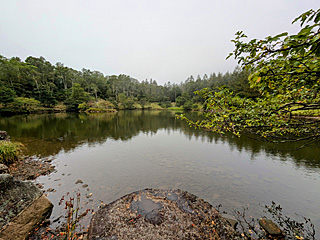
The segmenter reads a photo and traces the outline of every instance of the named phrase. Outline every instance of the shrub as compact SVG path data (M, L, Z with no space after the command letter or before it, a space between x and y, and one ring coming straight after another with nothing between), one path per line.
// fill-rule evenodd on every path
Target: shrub
M171 102L169 101L163 101L158 104L163 108L168 108L172 106Z
M53 109L55 110L53 111L65 112L66 110L66 105L65 105L62 103L57 103L59 104L55 105Z
M40 102L37 100L34 99L34 98L16 97L18 98L14 98L13 102L8 105L13 111L18 112L29 112L36 111L39 106L40 106Z
M151 104L147 106L148 109L157 110L164 109L157 103L149 103Z
M0 141L0 163L8 165L18 160L22 153L23 145L20 143L16 142L4 141Z
M186 101L183 105L183 109L186 110L191 110L193 105L191 101Z

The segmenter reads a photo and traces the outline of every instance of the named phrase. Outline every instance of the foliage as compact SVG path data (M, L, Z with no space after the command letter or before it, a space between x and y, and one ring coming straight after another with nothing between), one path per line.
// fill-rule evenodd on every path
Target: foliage
M101 99L99 100L95 103L98 108L110 109L114 109L115 107L115 105L109 101ZM88 104L90 107L90 102Z
M157 110L164 109L157 103L151 103L148 105L147 106L148 109Z
M16 96L16 95L15 91L10 88L3 86L1 86L0 89L0 102L6 104L13 101Z
M21 143L8 141L0 141L0 163L5 164L11 164L16 161L18 160L22 153L23 147L23 146Z
M97 100L92 100L86 103L82 103L78 105L78 109L81 111L94 112L109 112L116 111L115 108L114 104L109 101L101 99Z
M72 111L78 111L79 104L85 103L89 101L90 97L88 93L86 93L82 87L81 88L80 84L76 83L71 88L71 96L65 101L66 107L67 105L67 110Z
M14 101L9 104L8 103L8 107L12 109L16 112L31 112L36 111L39 106L40 106L40 102L37 100L36 100L33 98L18 97L13 99L13 100Z
M66 111L66 107L63 103L59 103L53 107L53 110L56 111L61 112L65 112Z
M187 100L189 101L184 102L183 107L184 110L192 110L193 104L191 100Z
M150 104L149 103L145 97L141 99L140 100L139 102L143 110L146 106L146 105Z
M118 108L121 109L135 109L134 104L136 103L137 99L132 96L126 96L125 94L121 93L118 98L119 98L118 103L119 101Z
M180 95L176 100L176 106L181 107L179 106L183 106L186 102L191 100L190 95L187 93L183 93L181 97Z
M169 101L163 101L158 104L163 108L168 108L172 106L171 102Z
M298 34L290 35L283 33L273 37L268 37L262 40L253 39L247 43L241 40L246 37L241 31L236 33L234 52L229 55L235 57L243 68L250 73L248 80L251 88L255 88L260 92L260 96L251 98L241 96L226 88L220 88L217 93L207 88L196 92L205 99L205 106L206 112L204 120L194 122L181 115L181 118L187 120L192 126L205 128L209 130L223 134L229 130L239 136L242 131L251 131L274 142L293 141L304 141L308 144L318 141L320 137L319 126L319 119L296 118L292 116L297 112L320 108L320 63L319 59L320 53L320 32L319 28L320 10L311 10L294 19L293 23L300 21L301 29Z

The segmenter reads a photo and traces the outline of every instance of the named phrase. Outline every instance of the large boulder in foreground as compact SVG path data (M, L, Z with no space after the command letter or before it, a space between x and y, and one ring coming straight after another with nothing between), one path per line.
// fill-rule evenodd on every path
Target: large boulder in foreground
M47 217L53 206L51 202L43 195L42 191L37 188L32 182L24 182L14 179L10 174L0 174L0 239L4 239L8 240L13 239L15 240L27 238L29 232L33 230L36 225Z
M119 199L109 204L98 210L91 220L88 235L88 239L104 240L111 239L179 239L235 239L232 234L235 233L225 220L221 218L220 213L207 202L187 192L179 190L168 190L146 189L140 191L134 192Z

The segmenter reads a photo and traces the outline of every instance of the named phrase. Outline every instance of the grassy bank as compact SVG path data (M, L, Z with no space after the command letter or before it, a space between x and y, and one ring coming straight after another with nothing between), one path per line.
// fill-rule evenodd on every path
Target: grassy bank
M22 154L23 146L24 148L23 144L16 142L4 141L0 141L0 163L7 165L9 165L18 160L19 158Z

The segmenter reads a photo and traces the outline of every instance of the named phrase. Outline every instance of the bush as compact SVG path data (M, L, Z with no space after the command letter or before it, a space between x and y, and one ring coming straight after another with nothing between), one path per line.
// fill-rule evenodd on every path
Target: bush
M193 107L192 101L186 101L183 105L183 109L186 110L192 110L192 105Z
M171 102L169 101L163 101L158 104L163 108L168 108L172 106Z
M16 142L4 141L0 141L0 163L8 165L18 160L22 153L23 145L20 143Z
M146 108L149 109L155 110L159 110L164 109L157 103L150 103L150 105L147 105Z
M37 99L36 101L34 98L16 97L18 98L14 98L13 102L8 105L10 109L14 111L15 112L32 112L37 110L40 105L40 103Z
M65 112L66 110L66 105L65 105L62 103L57 103L59 104L55 105L53 109L55 110L53 111Z

